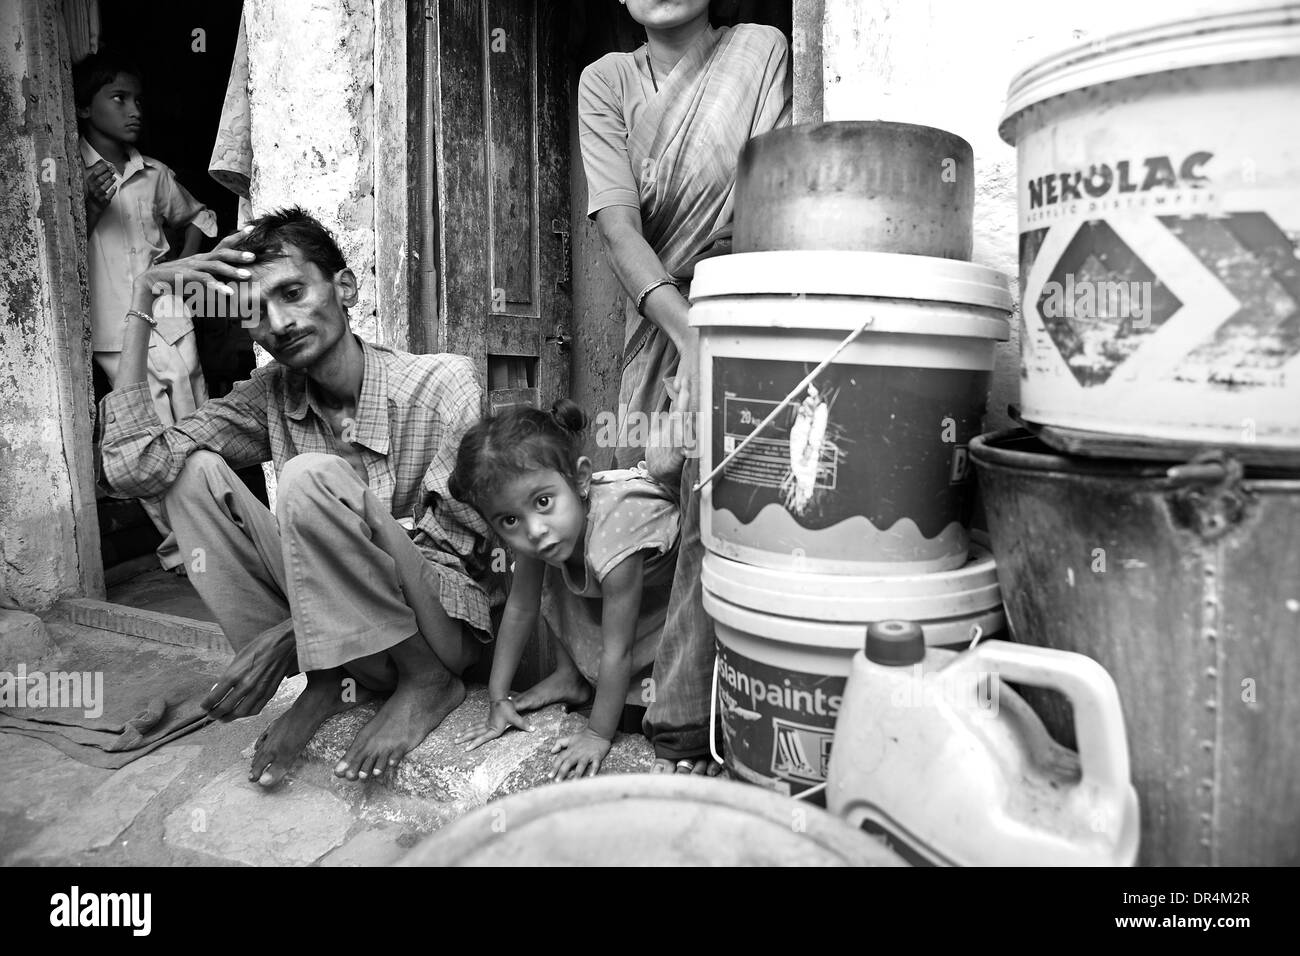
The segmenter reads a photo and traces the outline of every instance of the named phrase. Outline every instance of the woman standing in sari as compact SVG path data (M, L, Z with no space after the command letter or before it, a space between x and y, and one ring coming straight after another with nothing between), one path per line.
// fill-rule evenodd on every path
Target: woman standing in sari
M584 69L579 88L580 142L589 190L588 215L595 218L608 259L628 298L619 409L622 426L614 464L627 468L646 456L646 423L663 411L692 412L694 407L673 409L667 382L676 379L674 391L707 408L711 398L698 401L698 334L688 326L687 292L697 261L729 252L737 161L742 147L751 138L791 121L787 45L779 29L751 24L715 29L708 22L708 0L620 0L647 33L647 43L632 53L608 54ZM654 666L654 685L643 729L656 748L656 772L718 772L708 759L709 699L714 646L713 625L703 610L700 577L703 548L700 538L698 496L690 491L698 477L698 458L688 457L681 472L682 536L664 632Z

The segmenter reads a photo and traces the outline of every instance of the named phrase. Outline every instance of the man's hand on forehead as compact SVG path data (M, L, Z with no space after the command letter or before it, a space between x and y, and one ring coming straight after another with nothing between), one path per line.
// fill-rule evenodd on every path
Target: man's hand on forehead
M156 264L140 275L136 281L156 296L178 289L184 290L190 283L197 283L232 299L240 295L240 290L248 287L252 274L249 267L255 263L255 254L235 248L236 244L250 229L246 229L223 238L212 250L181 259Z

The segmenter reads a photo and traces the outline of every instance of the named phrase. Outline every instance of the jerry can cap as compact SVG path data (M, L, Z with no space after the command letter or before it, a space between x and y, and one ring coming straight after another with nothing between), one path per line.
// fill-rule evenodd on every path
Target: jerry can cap
M870 623L867 628L864 651L868 661L885 666L908 666L922 661L925 656L925 641L922 627L915 622L898 620L888 620Z

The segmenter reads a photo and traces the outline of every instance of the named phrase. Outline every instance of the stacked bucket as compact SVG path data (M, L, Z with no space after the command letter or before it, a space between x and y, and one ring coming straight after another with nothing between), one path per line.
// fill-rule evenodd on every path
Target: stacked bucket
M970 262L973 195L972 152L965 140L939 130L900 123L807 124L752 139L740 159L733 254L700 262L693 281L691 321L701 336L701 532L708 553L703 568L704 607L715 622L718 644L717 703L729 769L737 777L794 795L824 783L846 677L869 623L890 619L917 621L929 645L964 646L1005 626L993 556L969 534L974 482L967 448L982 427L997 342L1008 339L1012 298L1003 275Z
M1161 865L1300 864L1300 558L1300 124L1300 7L1292 3L1137 29L1064 51L1015 77L1000 133L1018 148L1022 335L1021 415L1027 429L984 436L972 445L1010 619L1018 641L1085 653L1108 669L1120 690L1142 820L1141 863ZM1067 717L1051 701L1032 700L1060 740L1071 743Z

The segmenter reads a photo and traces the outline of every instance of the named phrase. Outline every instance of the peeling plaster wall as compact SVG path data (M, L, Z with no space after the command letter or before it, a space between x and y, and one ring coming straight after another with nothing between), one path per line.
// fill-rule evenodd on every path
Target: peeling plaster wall
M351 310L353 330L370 341L383 341L377 317L373 149L374 133L374 1L368 0L250 0L245 5L250 67L251 131L254 158L251 189L255 215L288 204L300 204L336 232L344 256L359 281L359 301Z
M55 210L47 201L54 190L72 191L64 141L49 147L51 123L45 112L64 109L59 80L33 74L32 63L60 62L52 17L39 21L23 16L25 4L5 1L0 10L0 154L0 336L0 592L28 611L44 611L60 597L81 591L75 514L74 472L65 452L72 413L87 414L89 398L81 394L82 407L74 409L73 382L85 357L84 348L56 346L66 338L62 297L67 293L80 303L80 289L64 290L67 275L51 276L51 244L74 245L67 205ZM60 221L66 235L53 235ZM42 28L38 36L31 32L34 21Z
M1001 140L997 132L1009 82L1019 70L1065 47L1142 25L1190 17L1206 12L1255 5L1238 1L1154 0L1139 5L1127 0L1097 0L1085 5L1044 3L1039 0L999 0L981 5L963 0L871 0L824 0L822 76L825 120L888 120L938 127L961 135L972 145L975 157L974 261L997 269L1017 282L1016 167L1014 148ZM1017 309L1010 342L1000 345L987 422L991 429L1011 424L1005 413L1008 404L1018 401L1019 317Z

